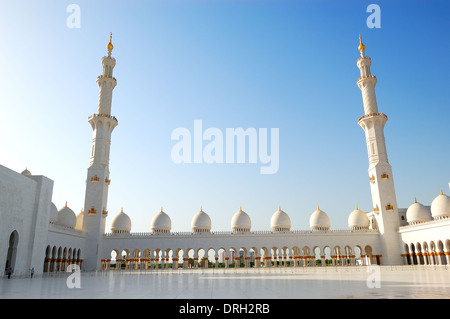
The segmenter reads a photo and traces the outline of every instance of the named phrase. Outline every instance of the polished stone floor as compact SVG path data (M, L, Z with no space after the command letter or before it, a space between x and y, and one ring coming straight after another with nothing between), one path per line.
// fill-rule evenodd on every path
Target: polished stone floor
M450 269L441 267L408 266L384 267L368 267L338 267L247 269L200 269L136 271L113 271L93 273L64 273L39 275L33 279L13 277L9 279L0 277L0 299L55 299L59 298L68 299L80 298L99 299L131 298L136 299L293 299L384 298L392 299L397 298L407 299L416 298L427 299L431 298L436 299L450 298Z

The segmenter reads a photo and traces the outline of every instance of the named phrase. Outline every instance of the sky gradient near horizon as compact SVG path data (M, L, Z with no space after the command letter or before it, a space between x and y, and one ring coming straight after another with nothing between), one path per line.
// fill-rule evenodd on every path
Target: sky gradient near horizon
M116 64L114 75L118 83L113 94L112 113L120 122L112 134L107 229L112 219L122 208L132 218L132 232L149 232L152 218L162 208L172 218L172 231L190 231L192 218L201 208L212 218L212 230L230 230L231 217L241 207L251 217L253 230L270 230L270 217L280 207L291 217L292 229L309 229L309 217L318 206L330 216L332 229L347 229L347 217L356 206L365 211L372 210L364 132L356 121L363 113L361 93L356 83L360 73L356 65L360 32L372 63L371 71L378 79L376 90L379 111L388 115L385 131L388 156L393 169L398 205L406 208L416 199L428 206L441 190L449 194L450 170L449 124L450 114L450 60L450 3L444 1L366 1L184 0L148 1L0 1L0 164L18 172L27 168L34 174L47 176L54 181L53 201L59 209L66 202L77 214L84 205L85 183L90 154L92 130L86 118L97 111L98 93L96 77L102 73L101 60L112 32ZM279 171L272 175L260 175L261 164L175 164L171 157L173 129L182 127L193 131L194 120L202 120L203 128L214 127L225 132L226 128L279 128ZM381 8L381 28L368 28L366 8L373 2ZM68 28L66 8L74 2L80 9L80 28Z

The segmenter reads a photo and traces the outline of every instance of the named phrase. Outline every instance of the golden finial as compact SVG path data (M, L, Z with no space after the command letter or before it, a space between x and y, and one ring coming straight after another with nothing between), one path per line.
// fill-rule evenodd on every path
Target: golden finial
M359 210L357 203L356 205L356 210Z
M415 203L418 203L416 197L415 198Z
M204 211L202 209L202 205L200 211Z
M123 211L123 207L121 207L121 209L120 213L125 213Z
M110 34L110 40L107 46L107 49L112 51L114 47L113 46L111 40L112 42L112 31Z
M163 207L161 206L160 214L161 213L163 212Z
M240 206L240 210L238 211L242 212L242 206Z
M317 210L318 212L320 209L319 204L318 203Z
M63 207L67 208L68 207L67 204L67 200L65 203L65 206Z
M360 43L358 49L360 51L364 51L365 49L365 47L363 43L362 44L362 39L360 34L359 33L359 37Z
M441 187L440 191L440 195L444 195Z
M279 204L279 208L278 211L281 211L281 206Z

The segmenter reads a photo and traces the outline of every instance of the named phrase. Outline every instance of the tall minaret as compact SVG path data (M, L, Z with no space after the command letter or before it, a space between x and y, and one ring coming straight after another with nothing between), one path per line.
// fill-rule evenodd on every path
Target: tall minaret
M365 114L359 118L358 123L365 132L369 163L369 167L368 171L371 190L374 214L377 222L379 231L381 235L382 259L382 264L401 264L401 250L398 232L399 224L398 210L391 166L388 161L384 133L384 126L387 121L387 117L384 113L379 113L377 103L375 92L375 86L377 82L377 78L370 73L371 59L365 55L365 47L360 37L360 44L358 48L360 52L361 56L357 61L357 65L360 70L361 76L357 81L357 85L361 89Z
M100 260L98 254L100 250L101 239L105 231L105 221L107 214L107 206L108 188L110 183L109 174L109 159L111 139L111 134L113 130L118 124L117 119L111 115L111 111L112 93L117 83L115 78L112 76L116 61L111 55L113 48L111 34L110 41L107 46L107 55L102 58L103 73L97 77L97 83L99 87L99 92L98 109L96 113L89 117L88 121L91 125L93 130L92 148L91 153L90 164L87 175L83 223L83 229L86 233L87 238L86 247L84 254L84 270L89 271L100 269Z

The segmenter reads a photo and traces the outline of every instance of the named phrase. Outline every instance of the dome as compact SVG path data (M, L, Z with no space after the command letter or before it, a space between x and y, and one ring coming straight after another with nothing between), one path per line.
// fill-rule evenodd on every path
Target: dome
M316 211L314 211L310 217L310 227L312 231L318 231L329 230L330 226L330 220L327 214L318 207Z
M348 225L351 230L366 229L368 229L370 225L370 221L366 213L358 209L358 206L356 206L356 209L351 212L348 218Z
M271 222L271 228L273 232L275 232L290 231L291 225L291 221L288 215L279 207L279 209L272 215Z
M58 210L56 206L53 202L51 202L50 207L50 213L49 220L52 221L56 221L58 216Z
M251 221L249 216L240 207L240 210L233 215L231 222L231 228L233 232L249 232L251 228Z
M112 220L111 225L111 232L114 233L129 233L131 230L131 225L132 225L130 217L125 213L123 211L123 207L120 212L116 215L114 217Z
M32 176L31 172L26 168L25 170L20 173L23 175L28 176Z
M70 228L74 228L76 225L77 219L76 221L76 216L72 209L68 208L66 203L65 207L64 207L58 211L57 217L56 224L66 227Z
M191 224L192 232L196 233L203 232L210 232L211 228L211 220L207 213L203 212L202 207L199 212L195 214L192 220Z
M431 215L431 213L429 209L415 200L415 202L409 206L406 212L406 218L408 223L411 224L415 224L424 222L432 220Z
M442 189L441 192L432 202L431 205L431 212L432 216L434 219L438 219L449 218L450 216L450 199L447 195L443 194Z
M169 216L164 212L162 208L161 207L161 211L155 215L151 223L151 228L153 233L169 233L171 229L171 220Z

